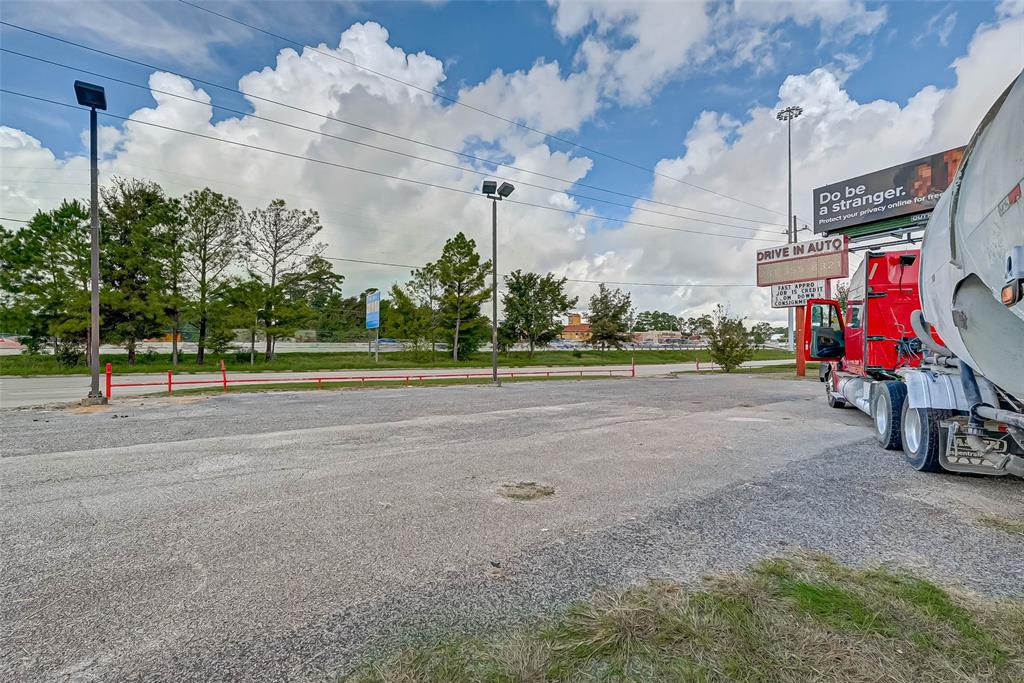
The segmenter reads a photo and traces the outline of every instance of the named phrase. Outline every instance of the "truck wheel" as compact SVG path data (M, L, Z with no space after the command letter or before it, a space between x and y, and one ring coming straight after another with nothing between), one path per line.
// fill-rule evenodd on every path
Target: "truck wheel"
M940 421L953 413L951 411L928 408L911 408L908 402L904 402L901 424L901 433L905 457L907 461L915 470L923 472L945 472L940 463L939 458L943 446L940 425Z
M872 400L871 409L871 415L875 425L875 436L879 443L887 450L898 450L902 447L900 426L902 417L902 411L906 396L906 386L900 381L890 381L880 382Z

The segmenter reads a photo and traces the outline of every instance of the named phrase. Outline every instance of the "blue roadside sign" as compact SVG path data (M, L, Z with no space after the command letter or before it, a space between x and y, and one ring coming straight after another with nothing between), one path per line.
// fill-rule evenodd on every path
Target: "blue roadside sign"
M378 329L380 326L380 292L376 291L367 295L366 302L366 329Z

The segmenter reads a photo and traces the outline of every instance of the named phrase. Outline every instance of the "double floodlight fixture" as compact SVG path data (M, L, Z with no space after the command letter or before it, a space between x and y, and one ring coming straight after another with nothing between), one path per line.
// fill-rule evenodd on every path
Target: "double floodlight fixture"
M100 110L107 110L104 87L76 80L74 84L75 91L78 103L81 105Z
M777 119L781 121L789 121L798 117L804 112L801 106L791 106L782 110L777 113Z
M493 199L504 199L511 195L514 190L514 186L510 183L503 181L499 187L496 181L484 181L482 185L482 193Z

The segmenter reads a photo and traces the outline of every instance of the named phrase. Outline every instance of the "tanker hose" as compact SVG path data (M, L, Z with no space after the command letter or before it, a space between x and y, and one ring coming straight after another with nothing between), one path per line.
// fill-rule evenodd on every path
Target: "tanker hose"
M922 310L916 310L911 314L910 319L911 326L915 334L922 344L940 356L945 357L950 357L954 354L943 345L934 340L930 332L930 326L925 319Z

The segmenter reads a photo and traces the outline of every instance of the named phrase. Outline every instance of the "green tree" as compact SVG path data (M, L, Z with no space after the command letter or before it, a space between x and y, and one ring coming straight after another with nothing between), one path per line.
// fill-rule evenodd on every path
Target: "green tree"
M488 321L480 313L481 305L490 295L490 289L486 287L486 280L491 268L490 261L482 262L474 241L460 232L445 243L440 260L436 264L438 282L442 288L440 315L440 320L451 340L452 357L457 360L466 358L479 347L486 335Z
M688 317L685 321L681 321L681 329L682 333L689 336L698 335L706 336L709 332L709 330L713 323L711 314L704 314L696 317Z
M388 335L402 340L408 343L414 352L418 352L424 349L431 340L431 311L420 304L404 289L397 284L393 284L389 293L389 305L382 313L383 326L388 330Z
M250 350L250 365L255 363L255 345L258 335L265 331L265 319L263 315L263 307L268 297L267 286L262 280L252 277L245 279L235 277L224 280L211 293L209 338L221 340L234 339L236 335L235 330L244 330L249 340Z
M750 333L750 337L753 344L758 348L762 348L771 336L773 331L772 326L766 322L761 322L752 326Z
M424 267L412 271L412 278L407 284L408 294L428 313L428 321L427 334L431 348L431 358L433 361L436 351L436 343L440 330L440 317L443 294L443 289L439 280L438 267L436 263L427 263Z
M637 332L650 331L680 331L680 322L678 318L672 314L654 310L656 311L644 311L637 314L632 330Z
M190 282L190 288L194 297L194 313L198 328L196 363L203 365L210 322L210 307L212 294L224 281L231 266L236 264L238 255L238 240L244 215L239 202L207 188L187 193L181 200L181 233L184 246L183 268Z
M159 229L158 237L161 243L161 260L164 306L165 313L170 324L172 345L171 358L172 365L177 366L179 358L178 340L182 327L182 315L184 310L190 306L188 301L185 268L186 244L182 229L180 203L177 199L168 199L169 204L167 218Z
M529 356L533 358L535 346L545 344L557 338L563 328L562 319L578 302L578 297L569 297L565 292L566 278L558 278L552 274L543 275L517 270L504 277L505 291L503 302L505 318L501 326L512 339L525 341L529 347Z
M311 242L322 228L317 212L286 208L284 200L274 199L266 209L252 210L243 228L241 243L248 257L251 270L262 278L267 286L267 298L262 309L266 331L265 359L273 360L275 337L285 334L295 324L297 308L294 300L288 300L281 282L293 280L292 276L302 269L308 257L321 254L327 245Z
M112 341L126 346L129 365L135 363L138 343L163 331L166 321L164 276L165 242L161 233L177 219L175 207L156 183L135 179L115 178L110 186L101 189L101 276L105 286L101 302L103 334Z
M719 304L712 315L712 323L709 329L709 351L713 362L717 363L726 373L752 358L753 352L750 337L744 325L742 317L731 316L727 308Z
M836 285L835 290L835 297L839 304L842 312L845 314L849 298L850 288L849 282L843 282Z
M0 228L0 289L3 305L3 330L19 333L28 347L38 349L43 345L52 343L55 355L62 364L75 364L81 359L89 332L90 246L88 210L78 201L65 202L50 212L37 212L29 222L16 231Z
M591 327L590 343L595 346L599 346L603 350L609 347L616 348L621 348L623 343L630 340L630 322L633 310L629 293L616 289L610 289L600 283L598 292L590 298L590 308L588 317Z

